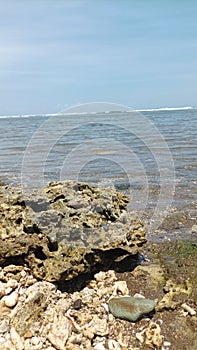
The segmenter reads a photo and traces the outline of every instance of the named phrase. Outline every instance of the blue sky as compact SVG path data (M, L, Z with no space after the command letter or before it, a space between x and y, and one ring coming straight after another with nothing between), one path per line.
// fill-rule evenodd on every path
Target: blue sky
M124 104L136 109L169 106L197 106L197 0L168 0L164 1L152 0L19 0L0 0L0 115L54 113L75 104L99 101L105 101Z

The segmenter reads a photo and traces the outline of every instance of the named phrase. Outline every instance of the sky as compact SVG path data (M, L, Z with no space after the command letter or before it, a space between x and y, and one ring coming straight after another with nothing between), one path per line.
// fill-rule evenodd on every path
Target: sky
M55 113L74 105L100 101L123 104L135 109L167 107L197 106L197 0L167 0L163 1L153 0L14 0L0 0L0 115Z

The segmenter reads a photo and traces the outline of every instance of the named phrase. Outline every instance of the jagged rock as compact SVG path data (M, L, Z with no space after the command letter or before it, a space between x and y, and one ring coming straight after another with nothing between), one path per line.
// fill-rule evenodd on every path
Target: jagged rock
M98 188L83 184L78 184L72 181L54 182L25 198L22 194L8 187L0 186L0 263L4 266L11 264L22 265L27 264L36 278L51 281L64 281L77 276L82 273L94 271L94 267L112 266L130 255L136 256L145 242L145 232L143 224L136 221L133 217L126 214L128 199L125 195L111 188Z
M26 303L20 301L17 305L13 311L11 324L13 325L20 336L24 336L24 335L31 327L35 322L39 321L43 317L44 313L47 308L48 304L48 299L52 294L55 290L55 287L47 282L38 282L28 288L25 294L26 298Z
M57 314L55 311L54 313L54 317L53 321L50 325L48 332L47 337L52 344L53 345L54 345L56 349L61 350L65 350L65 347L67 340L71 333L72 328L71 324L66 316L61 315L63 314Z

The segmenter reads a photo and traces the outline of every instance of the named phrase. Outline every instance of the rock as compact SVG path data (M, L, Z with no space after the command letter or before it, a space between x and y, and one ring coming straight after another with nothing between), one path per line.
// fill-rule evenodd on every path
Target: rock
M72 306L75 310L77 310L81 309L82 304L82 300L80 299L76 299L78 300L75 300Z
M45 309L47 304L45 297L43 293L37 293L36 295L25 304L21 304L16 307L16 313L13 317L12 319L12 323L15 327L18 332L21 336L24 336L29 329L36 321L40 320L41 316Z
M18 300L18 293L16 292L12 292L12 293L8 295L3 298L4 302L5 305L10 308L14 307L17 304Z
M191 286L188 280L187 283L183 284L178 284L174 283L170 278L166 283L164 287L164 289L165 293L163 297L158 303L156 307L156 311L160 311L166 309L174 309L180 304L181 296L188 295L192 294L191 293Z
M106 274L102 271L100 271L100 272L94 275L94 277L97 282L101 282L104 281L105 277L106 279Z
M184 303L180 306L192 316L196 315L196 311L188 305L185 303Z
M11 327L10 332L10 337L13 344L15 345L16 349L17 350L22 350L24 349L24 345L22 340L20 336L17 332L15 328L13 327Z
M64 181L62 182L54 182L31 194L24 200L21 194L9 187L0 186L0 210L3 214L0 218L1 233L0 238L0 264L8 264L11 258L14 265L22 265L27 264L31 270L35 278L52 282L63 282L84 273L94 272L94 266L100 265L100 269L105 265L116 266L121 257L132 255L137 256L142 246L146 242L144 225L132 216L128 216L126 221L122 222L122 214L125 214L129 199L122 193L117 191L113 188L98 188L84 184L79 184L73 181Z
M61 350L65 350L66 347L65 346L72 329L71 323L68 321L67 317L60 314L54 313L54 317L53 321L50 325L47 337L52 344L53 344L56 349Z
M0 281L0 298L5 295L5 292L6 284Z
M1 335L3 333L5 333L9 331L9 321L7 319L3 319L0 324L0 331Z
M159 325L155 322L150 322L148 326L145 330L145 338L144 342L146 347L147 345L150 349L151 347L153 348L160 349L163 343L164 337L165 336L161 335L161 329Z
M118 281L116 282L115 283L114 290L114 294L122 293L120 294L125 295L129 293L129 292L126 281Z
M96 315L94 315L91 322L89 323L87 329L86 327L86 331L90 329L91 333L93 333L93 337L95 335L104 336L108 335L109 331L106 319L102 319Z
M12 290L16 288L18 286L18 282L14 279L10 279L7 283L6 287L8 287L12 288Z
M15 346L11 341L12 340L8 340L6 341L5 339L5 342L0 343L0 350L17 350Z
M105 350L106 349L104 344L101 342L99 343L97 343L94 347L93 349L96 350Z
M191 231L193 232L191 233L197 233L197 224L194 224L192 227Z
M150 321L147 327L143 328L144 329L140 332L137 332L136 334L136 338L141 342L139 343L144 343L148 348L152 348L161 349L164 339L163 335L161 335L161 329L159 325L155 322Z
M109 311L116 317L122 318L133 322L137 321L138 319L144 315L149 313L154 310L156 304L153 300L138 298L136 298L128 296L129 297L124 297L114 298L110 299L108 304L109 306Z

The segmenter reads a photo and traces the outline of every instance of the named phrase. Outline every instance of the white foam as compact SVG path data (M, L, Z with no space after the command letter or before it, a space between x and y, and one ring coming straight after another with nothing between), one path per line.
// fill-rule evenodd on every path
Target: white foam
M155 111L168 111L183 110L188 110L197 109L195 108L190 106L187 106L183 107L168 107L154 108L146 109L142 109L134 110L137 112Z
M193 110L197 109L197 107L186 106L184 107L165 107L157 108L141 109L131 110L133 109L127 110L117 111L109 110L101 112L71 112L57 113L49 114L51 113L45 114L39 114L19 115L14 115L0 116L0 119L11 118L21 118L40 117L51 117L62 116L81 115L91 115L115 113L123 113L142 112L146 112L163 111L167 111L186 110Z

